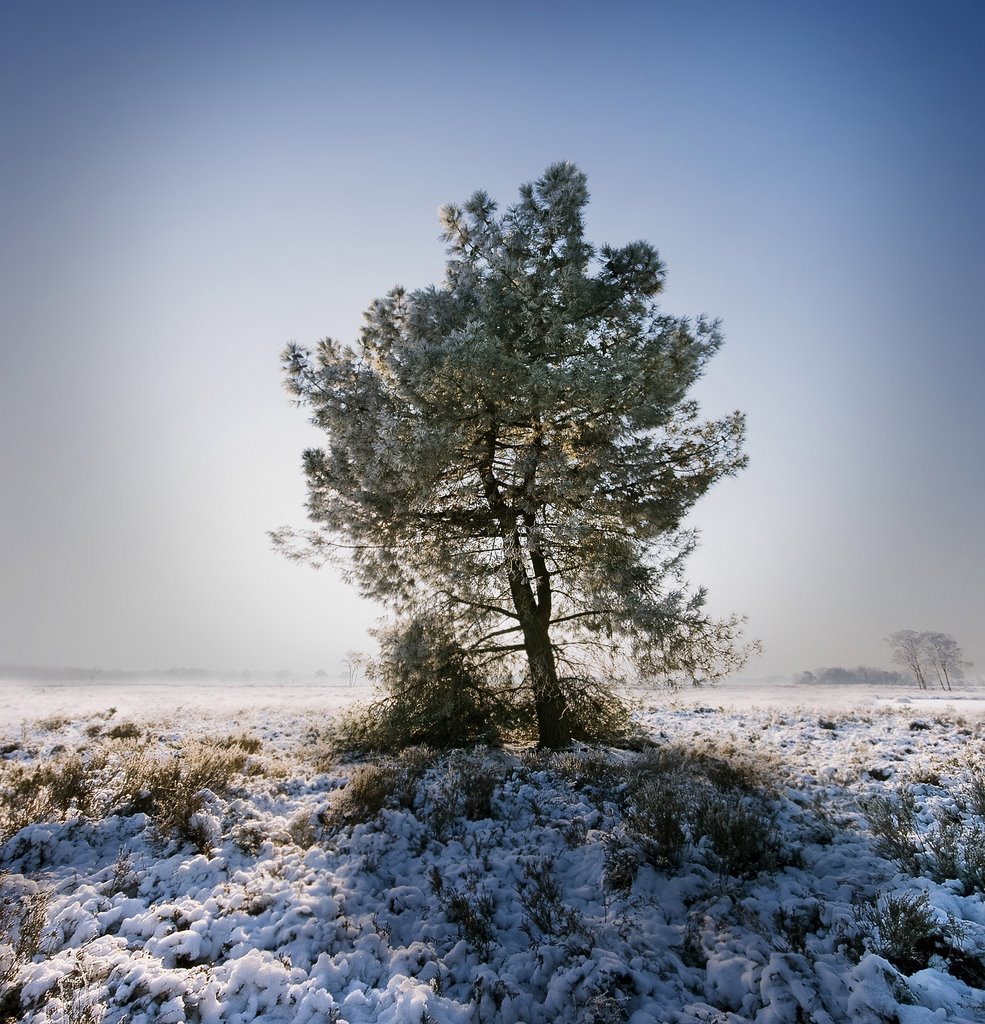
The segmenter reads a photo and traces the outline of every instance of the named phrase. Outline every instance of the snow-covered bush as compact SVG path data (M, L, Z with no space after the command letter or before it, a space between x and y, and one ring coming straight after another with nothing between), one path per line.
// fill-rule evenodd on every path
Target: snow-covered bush
M688 840L686 829L689 817L688 794L689 779L679 762L672 767L658 753L647 751L635 764L631 773L626 797L628 827L646 852L648 860L658 867L669 867L678 863Z
M778 848L774 836L773 819L762 788L760 771L745 759L729 759L669 746L648 748L630 766L623 795L626 828L652 864L660 870L677 866L688 846L698 847L709 866L723 878L748 877L777 866Z
M12 876L5 872L0 872L0 998L5 997L7 988L22 964L31 960L41 950L44 928L47 922L47 905L49 894L35 883L20 876Z
M131 739L137 739L141 736L143 729L136 723L129 720L124 720L104 729L101 734L106 738L122 740Z
M168 755L161 757L144 746L133 746L123 751L120 758L122 785L117 791L115 803L129 805L150 815L162 840L176 839L190 843L204 853L216 837L211 817L204 813L209 794L218 797L229 791L233 781L247 766L249 755L234 737L212 741L188 740Z
M320 816L322 823L331 829L339 829L374 820L384 807L411 809L417 804L421 779L437 760L437 753L426 746L408 747L395 757L383 758L375 762L355 766L349 770L349 778L343 788L334 793L329 805Z
M985 893L985 827L964 817L955 806L948 805L932 810L919 805L913 788L904 785L895 794L874 796L863 802L866 817L877 840L876 848L886 858L894 861L911 876L927 876L938 882L959 881L968 893Z
M439 623L420 617L379 633L380 657L367 667L382 694L377 701L340 717L334 729L334 743L344 751L391 752L422 745L443 749L497 741L514 723L513 705L508 685L497 687Z
M980 817L985 818L985 772L976 767L971 773L967 783L966 790L968 802L973 812Z

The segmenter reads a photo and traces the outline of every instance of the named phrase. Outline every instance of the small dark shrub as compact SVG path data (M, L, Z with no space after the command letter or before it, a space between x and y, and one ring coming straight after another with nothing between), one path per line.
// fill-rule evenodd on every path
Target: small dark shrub
M985 895L985 829L976 826L965 834L963 851L964 857L959 877L969 892Z
M47 908L50 892L37 888L34 884L0 873L0 993L9 987L23 964L28 963L42 948L45 928L47 921Z
M461 936L479 955L481 959L488 960L495 935L494 922L495 902L491 894L481 888L476 873L470 873L466 879L466 889L460 890L444 881L438 868L432 867L430 874L431 889L449 920L458 926Z
M592 995L587 1001L579 1019L579 1024L624 1024L628 1019L626 1004L628 1000L617 993L607 992L603 992Z
M107 885L109 894L123 893L130 897L136 896L139 883L132 856L128 850L122 848L113 866L113 873Z
M971 810L979 817L985 818L985 774L978 770L973 770L966 788L966 796Z
M856 909L855 922L858 930L857 941L862 949L870 949L886 959L907 976L927 967L931 956L948 952L960 937L953 923L939 921L929 902L929 895L925 892L919 895L907 894L885 894L864 902ZM859 956L860 948L856 945L854 952Z
M629 830L640 840L653 864L660 868L678 864L688 838L685 829L689 814L688 800L683 776L675 771L662 774L651 770L645 764L632 774L626 799L626 819Z
M399 771L391 764L381 765L369 764L354 768L347 784L337 795L323 817L324 823L332 827L352 826L374 820L391 799Z
M617 834L610 834L604 839L605 847L603 877L603 884L606 889L616 892L629 892L633 886L641 861L640 855L636 847Z
M538 936L549 941L560 941L570 944L585 945L587 935L579 913L563 902L561 889L555 873L555 860L551 855L524 865L523 878L517 890L518 896L526 916L523 927L535 941Z
M461 750L452 752L438 764L427 785L425 804L427 819L432 829L440 836L446 836L455 821L462 820L482 820L493 816L493 797L503 775L503 766L481 749L469 751Z
M803 956L807 950L807 940L810 935L819 932L823 926L822 914L823 904L821 900L811 899L792 907L778 907L773 916L772 940L774 945L786 952L793 952Z
M962 839L964 835L960 820L956 820L942 813L937 819L937 827L923 836L923 844L926 850L927 870L930 876L939 882L954 879L962 879L961 854Z
M238 848L248 855L254 856L259 853L268 837L267 831L259 822L253 821L240 822L232 829L231 838Z
M39 730L43 732L51 732L58 731L63 728L71 722L70 718L64 715L60 715L56 714L37 721L36 725Z
M142 728L133 721L125 720L105 729L104 736L111 739L136 739L140 737L142 733Z
M706 837L709 845L708 858L709 866L717 870L722 881L729 877L753 877L760 872L771 870L779 863L778 849L775 837L775 819L764 804L755 798L732 792L720 793L712 791L704 794L697 804L693 827L696 839Z
M321 817L323 824L336 828L373 820L384 807L411 809L418 803L418 792L422 777L435 763L438 754L426 747L412 747L404 750L397 756L354 768L345 787L335 795L330 807Z
M294 844L304 850L310 849L318 841L318 830L311 814L300 811L293 816L288 825L288 832Z
M262 740L257 736L246 733L240 733L221 738L216 741L218 745L226 749L235 749L247 754L257 754L262 748Z

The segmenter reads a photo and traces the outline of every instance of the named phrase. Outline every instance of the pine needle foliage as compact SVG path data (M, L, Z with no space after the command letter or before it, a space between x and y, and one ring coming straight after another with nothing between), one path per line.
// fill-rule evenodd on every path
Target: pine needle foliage
M714 621L703 610L704 592L689 592L681 577L682 562L695 543L682 518L712 483L744 466L742 414L704 422L688 393L723 340L717 321L665 315L656 304L666 271L649 242L595 246L585 239L586 176L571 163L558 163L520 190L519 201L503 213L484 191L441 211L448 266L442 284L410 292L398 286L370 305L360 337L353 347L325 338L313 352L291 343L283 357L288 389L326 435L326 445L303 453L312 532L276 531L274 537L288 555L318 562L337 557L364 594L393 606L399 616L437 615L475 663L519 665L532 699L540 743L563 747L573 736L564 678L583 678L587 663L630 656L643 677L701 679L731 667L738 661L736 620Z

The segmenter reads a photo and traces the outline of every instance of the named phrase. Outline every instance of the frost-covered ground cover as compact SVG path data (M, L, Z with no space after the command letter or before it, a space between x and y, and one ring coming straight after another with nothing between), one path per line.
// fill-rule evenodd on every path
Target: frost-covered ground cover
M513 750L436 755L420 750L375 764L339 762L322 741L326 719L353 691L287 687L237 695L235 688L10 687L0 695L0 797L0 1019L81 1022L519 1022L919 1022L985 1021L985 724L978 695L964 691L946 698L842 688L838 693L708 691L660 699L639 714L653 745L643 750L581 750L556 756Z

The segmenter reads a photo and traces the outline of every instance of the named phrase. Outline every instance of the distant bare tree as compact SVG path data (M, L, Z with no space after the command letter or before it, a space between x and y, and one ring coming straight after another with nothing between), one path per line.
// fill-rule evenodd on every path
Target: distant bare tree
M930 688L927 677L931 669L935 672L942 689L952 690L952 681L961 679L965 670L971 663L964 660L964 651L951 634L932 631L899 630L885 639L890 646L894 663L904 666L912 673L921 689Z
M930 661L936 673L942 689L952 690L951 679L959 680L963 677L964 671L971 663L964 660L964 652L952 635L938 632L922 633Z
M926 672L929 662L929 652L924 639L925 635L916 631L907 629L894 632L886 640L891 649L893 662L909 669L912 673L921 689L927 689Z
M360 661L359 656L355 652L349 651L346 657L342 659L342 664L346 670L348 686L353 687L358 680L360 668Z

